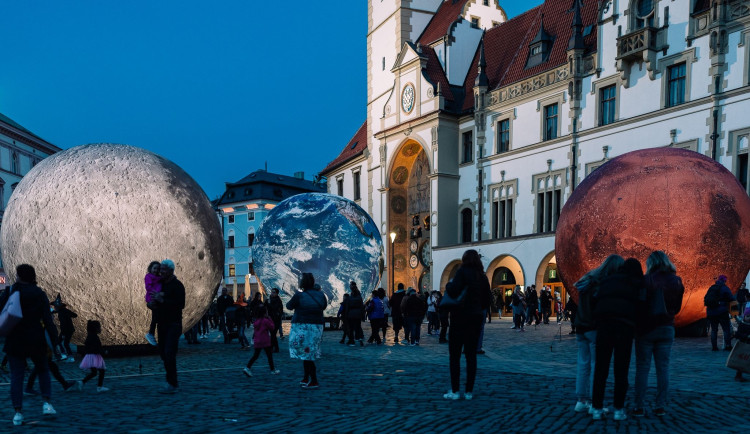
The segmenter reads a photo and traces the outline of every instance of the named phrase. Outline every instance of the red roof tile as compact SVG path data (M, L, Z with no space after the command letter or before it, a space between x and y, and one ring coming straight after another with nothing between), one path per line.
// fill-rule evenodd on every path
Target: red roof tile
M489 89L497 89L558 67L567 63L568 43L573 31L571 27L573 16L571 10L572 0L547 0L543 4L491 29L487 30L484 37L485 55L487 66L486 72L489 80ZM543 17L545 31L554 37L548 60L536 66L526 69L530 43L538 32ZM597 1L586 0L581 9L581 13L584 29L588 26L594 26L584 40L587 47L587 53L594 51L596 47L596 33ZM473 88L477 73L478 55L477 51L464 83L466 95L462 109L468 110L473 107Z
M352 138L336 159L330 162L320 173L324 174L331 171L358 156L367 148L367 121L365 121Z
M444 0L419 38L417 38L417 42L423 44L429 44L439 39L447 34L451 24L457 20L461 14L464 6L468 0Z

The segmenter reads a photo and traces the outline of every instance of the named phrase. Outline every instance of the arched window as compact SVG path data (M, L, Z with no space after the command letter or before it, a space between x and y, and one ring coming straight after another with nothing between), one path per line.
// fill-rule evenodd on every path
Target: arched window
M654 11L655 9L654 0L633 0L633 7L634 15L633 25L634 29L638 29L646 27L652 27L654 24Z
M470 243L472 240L472 226L473 228L472 209L466 208L461 211L461 243Z
M250 227L248 231L248 246L252 246L254 241L255 233L255 229L254 227Z
M18 155L16 152L12 152L11 159L11 172L17 174L19 174L19 164Z

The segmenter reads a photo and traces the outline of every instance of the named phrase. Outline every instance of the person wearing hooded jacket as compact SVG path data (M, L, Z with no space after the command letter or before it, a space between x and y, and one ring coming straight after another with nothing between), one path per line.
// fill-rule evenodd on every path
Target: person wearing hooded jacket
M360 292L355 282L353 280L350 284L350 296L344 301L344 315L346 316L349 328L348 335L348 346L355 346L355 340L359 342L360 346L364 346L363 341L363 332L361 323L364 311L364 303Z
M731 326L729 316L729 305L731 301L734 301L734 297L726 284L727 276L721 274L717 279L715 283L719 290L719 300L717 306L706 306L706 314L710 325L711 331L710 337L713 351L719 351L717 343L718 335L718 327L721 326L724 339L724 349L730 352L732 348L731 341Z
M405 296L404 285L399 283L396 291L389 300L389 304L391 308L393 321L394 341L395 344L400 344L398 335L403 326L403 316L401 308L401 304ZM408 336L406 329L404 334Z

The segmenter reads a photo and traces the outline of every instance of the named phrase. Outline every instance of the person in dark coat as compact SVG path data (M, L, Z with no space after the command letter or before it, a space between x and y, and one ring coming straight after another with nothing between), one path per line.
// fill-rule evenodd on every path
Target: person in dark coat
M10 388L12 404L15 410L13 421L14 425L21 425L23 421L22 409L23 399L24 375L27 358L31 358L37 372L43 401L43 415L55 415L56 411L51 404L51 382L47 362L47 343L45 335L45 329L48 333L53 348L56 344L57 332L49 307L50 303L48 297L37 285L35 269L30 265L22 264L16 267L17 281L12 287L0 300L0 309L4 308L11 294L15 292L19 292L22 314L22 318L15 326L6 338L3 350L7 355L10 368Z
M735 299L726 283L728 277L720 274L715 283L708 291L712 291L715 286L718 293L718 304L706 307L706 313L711 329L710 335L712 350L717 351L719 350L717 342L718 338L718 328L721 326L724 339L724 349L730 352L732 348L731 341L731 328L729 313L729 305Z
M226 317L226 310L235 303L232 297L227 292L227 288L222 288L221 294L218 298L217 303L217 309L219 317L219 326L220 330L224 333L226 339L227 332Z
M526 317L527 325L531 325L536 318L536 313L538 305L539 300L538 295L535 289L536 288L528 287L526 288L525 299L527 308ZM537 320L536 324L540 323Z
M477 347L480 331L484 317L483 307L486 303L486 298L491 297L490 286L477 250L469 249L462 255L462 263L453 279L446 286L446 292L450 297L458 298L462 291L466 291L463 307L450 311L450 328L448 337L451 390L442 396L446 399L455 400L460 399L460 358L463 349L466 360L466 380L464 398L468 400L472 399L477 367Z
M637 305L639 298L643 297L644 280L641 264L637 259L629 258L624 262L621 271L602 279L594 296L595 304L593 314L597 333L592 405L592 415L594 420L602 419L604 393L611 362L614 355L614 374L615 378L614 395L614 420L625 420L627 416L624 406L628 385L628 376L635 330Z
M179 388L177 374L177 355L179 339L182 328L182 312L185 306L185 287L174 274L175 266L173 261L167 259L161 262L160 272L162 276L162 291L156 295L158 326L158 345L166 373L167 385L158 391L162 393L171 394L178 392Z
M635 399L634 416L640 417L645 415L644 401L652 357L656 368L657 390L654 412L655 416L665 416L669 378L669 363L672 344L675 336L674 317L681 310L684 292L684 288L681 278L676 275L676 268L663 251L655 251L646 259L647 273L645 279L645 299L639 312L636 330L635 346L636 352Z
M403 314L401 308L401 304L405 296L404 284L399 283L396 292L392 296L389 301L392 313L394 336L394 344L399 344L400 343L398 335L403 326ZM405 329L405 335L409 334Z
M412 346L419 346L422 319L424 316L427 308L425 300L421 298L413 288L409 288L401 306L402 313L405 319L406 326L409 330L409 344Z
M364 340L361 322L364 314L364 303L360 292L355 282L351 281L350 284L350 296L344 301L344 314L347 320L349 329L348 334L348 346L355 346L355 340L359 342L360 346L364 346L363 340Z
M76 362L72 351L70 347L70 341L75 331L72 319L77 318L77 314L68 309L66 304L61 301L60 295L59 294L52 304L55 313L58 317L58 321L60 325L60 335L58 340L60 349L64 359L69 359L69 362Z
M281 327L283 314L283 303L280 297L278 288L273 288L271 291L271 295L268 304L268 315L274 324L274 328L271 334L271 343L274 352L279 352L279 346L278 339L283 339L283 331Z
M539 297L539 301L542 313L543 323L545 324L549 324L549 318L551 315L552 310L551 308L552 298L551 291L546 286L542 288L541 293Z

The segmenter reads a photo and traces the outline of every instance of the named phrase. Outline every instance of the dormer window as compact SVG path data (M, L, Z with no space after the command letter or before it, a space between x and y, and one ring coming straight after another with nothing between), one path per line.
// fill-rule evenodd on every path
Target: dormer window
M539 55L542 54L542 45L540 44L537 45L532 47L531 50L531 56Z
M540 26L536 36L529 44L529 53L525 68L530 68L542 64L548 60L554 39L552 35L548 34L544 28L543 17L540 21Z

